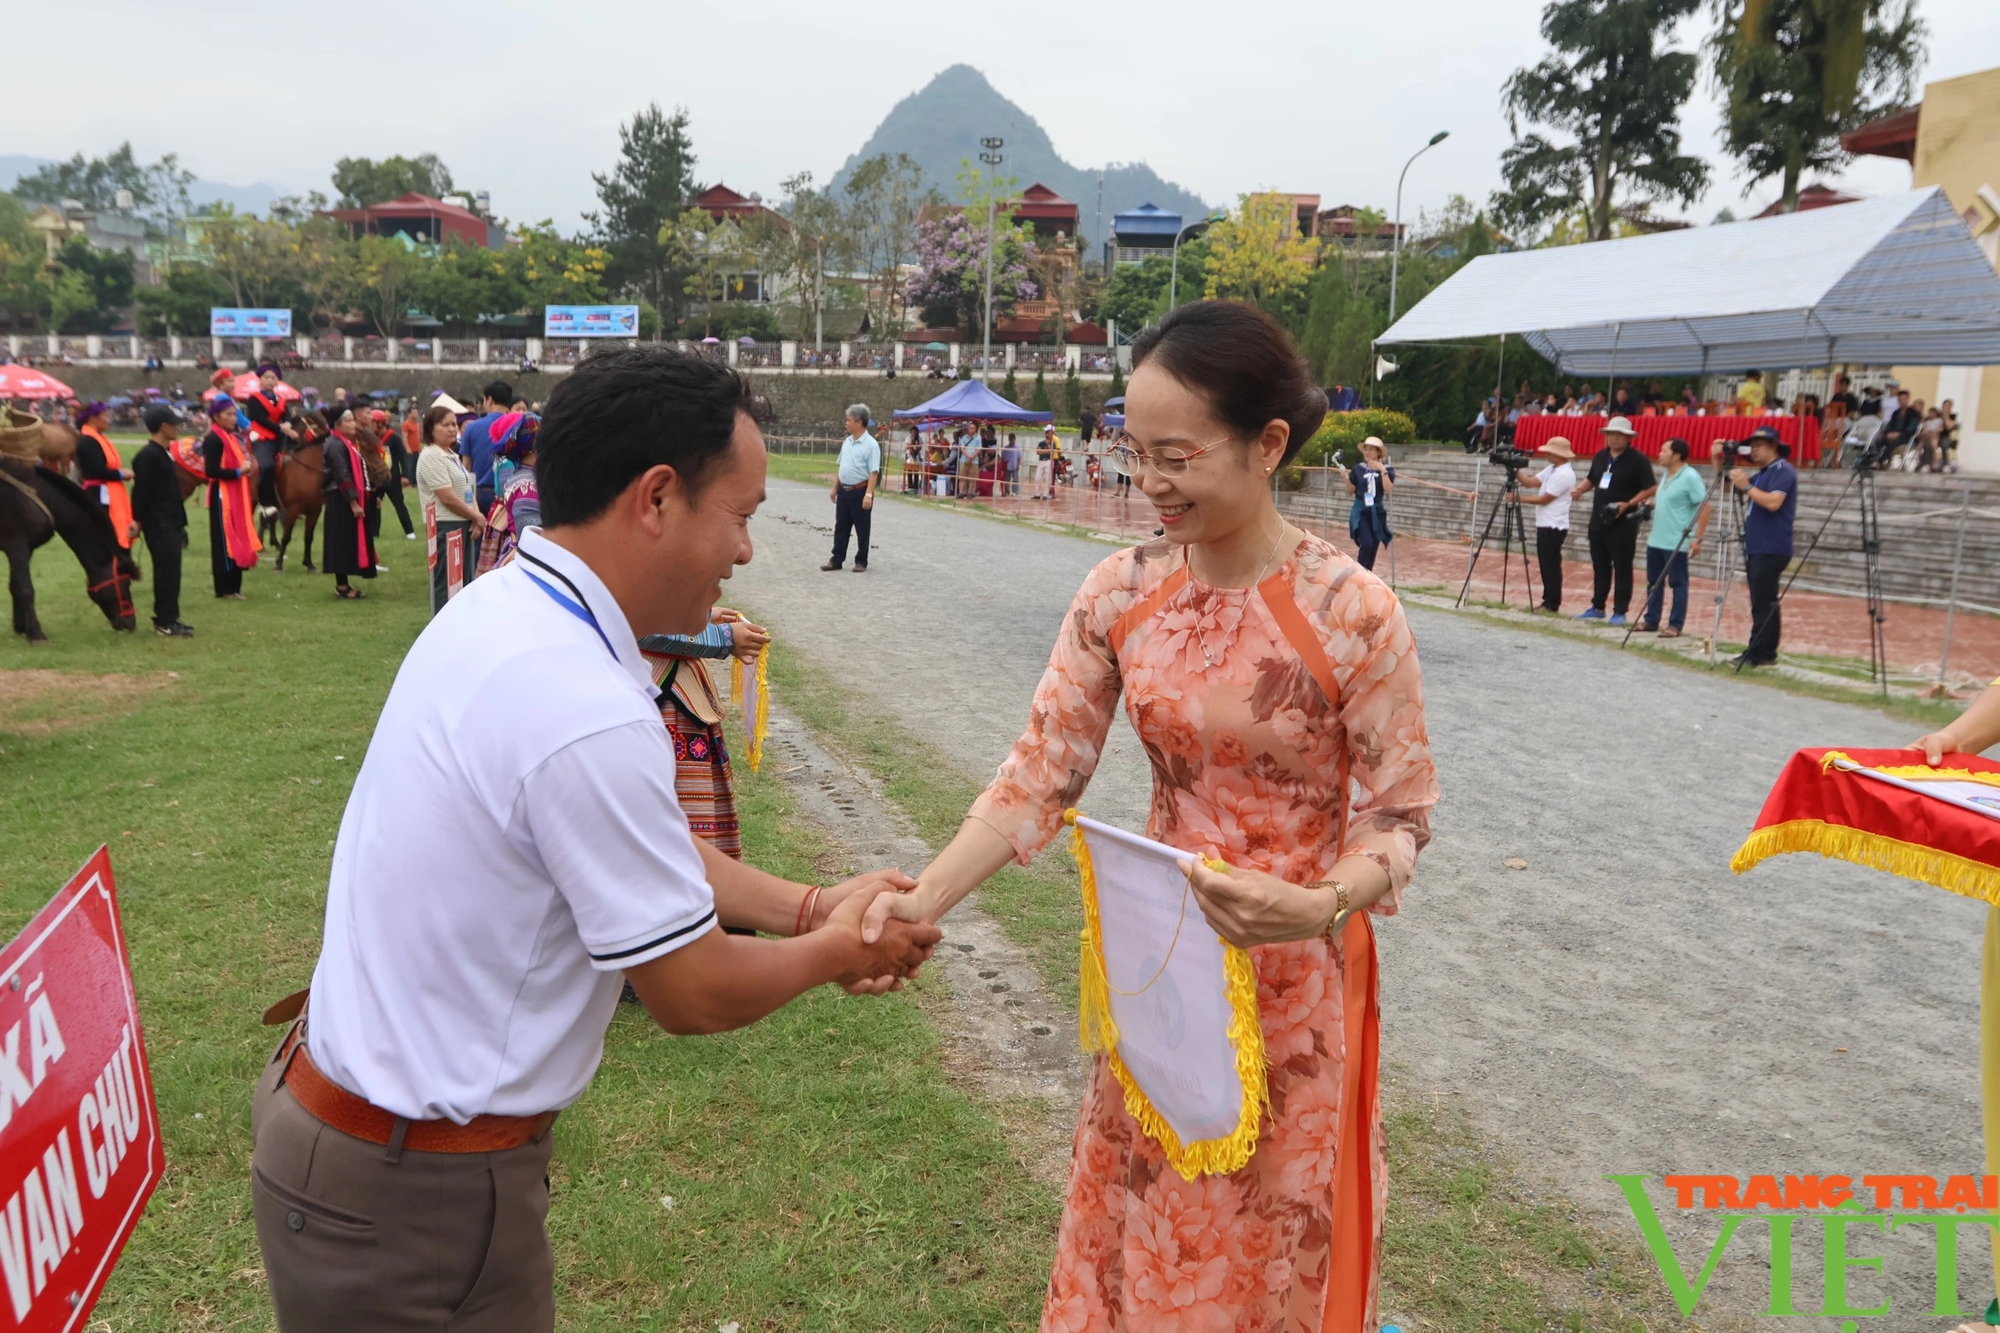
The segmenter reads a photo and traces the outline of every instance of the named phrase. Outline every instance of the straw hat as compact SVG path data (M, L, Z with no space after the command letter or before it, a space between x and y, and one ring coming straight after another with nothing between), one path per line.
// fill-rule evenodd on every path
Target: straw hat
M1575 458L1573 450L1566 438L1559 436L1553 436L1534 452L1538 455L1545 455L1567 462Z
M1360 448L1365 452L1371 448L1386 453L1386 447L1383 441L1378 437L1370 435L1361 442Z
M1636 432L1629 419L1622 415L1614 415L1607 421L1602 433L1607 435L1616 434L1630 438L1635 436Z

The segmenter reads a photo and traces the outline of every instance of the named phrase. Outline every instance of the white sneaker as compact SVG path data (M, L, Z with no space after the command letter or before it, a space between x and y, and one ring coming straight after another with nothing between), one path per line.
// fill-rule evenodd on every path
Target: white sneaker
M405 540L413 541L416 539L413 531L405 535Z

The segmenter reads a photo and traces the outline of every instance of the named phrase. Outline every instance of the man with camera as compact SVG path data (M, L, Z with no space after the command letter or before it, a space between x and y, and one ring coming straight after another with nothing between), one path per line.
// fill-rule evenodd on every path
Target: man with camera
M1732 662L1736 667L1770 665L1776 662L1781 630L1779 582L1792 557L1797 501L1797 473L1783 455L1789 451L1772 428L1762 427L1748 437L1754 473L1739 465L1728 474L1728 485L1745 493L1750 501L1742 526L1751 609L1752 627L1747 649Z
M1633 570L1643 506L1654 490L1655 478L1649 459L1630 447L1636 432L1626 416L1612 416L1602 431L1605 448L1592 458L1586 481L1574 488L1573 499L1580 499L1588 492L1596 492L1587 532L1594 576L1592 605L1576 618L1585 621L1605 621L1607 596L1611 599L1610 626L1624 626L1633 590Z
M1536 451L1536 457L1548 459L1548 464L1531 477L1520 478L1520 489L1507 492L1508 502L1535 505L1536 553L1542 581L1541 609L1558 614L1562 595L1562 553L1568 533L1569 517L1576 481L1571 462L1574 455L1568 440L1555 435Z

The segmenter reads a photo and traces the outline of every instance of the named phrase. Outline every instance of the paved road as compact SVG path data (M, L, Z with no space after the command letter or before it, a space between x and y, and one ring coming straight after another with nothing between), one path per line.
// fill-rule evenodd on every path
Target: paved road
M1911 729L1870 711L1682 671L1610 650L1413 608L1444 799L1402 916L1382 930L1385 1052L1418 1086L1464 1097L1486 1128L1583 1204L1624 1217L1605 1172L1977 1172L1980 1168L1976 1015L1981 906L1933 889L1816 858L1782 858L1738 879L1726 867L1785 756L1802 745L1900 745ZM869 574L822 573L831 508L818 488L777 482L754 527L760 553L729 590L785 638L938 745L971 777L988 775L1017 732L1059 621L1080 579L1108 548L1064 535L890 499L877 511L877 550ZM1146 766L1123 718L1084 806L1101 817L1139 827L1146 804ZM1929 1240L1890 1246L1896 1312L1929 1309ZM1733 1248L1717 1275L1714 1295L1744 1314L1763 1308L1764 1266ZM1817 1235L1799 1256L1799 1309L1815 1303ZM1966 1299L1975 1299L1984 1255L1969 1251Z

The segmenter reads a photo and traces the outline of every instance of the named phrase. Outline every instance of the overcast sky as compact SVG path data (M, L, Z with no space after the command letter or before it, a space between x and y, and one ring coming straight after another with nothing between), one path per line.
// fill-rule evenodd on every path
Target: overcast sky
M1184 1L1019 10L994 5L764 2L539 4L422 0L182 8L132 0L73 0L14 12L9 49L40 54L9 63L9 115L0 151L51 157L104 152L127 138L147 161L169 151L206 179L323 190L334 158L436 151L464 188L488 188L496 211L517 221L551 217L567 231L594 202L590 174L616 159L619 122L649 99L689 108L701 180L775 195L779 179L803 167L826 180L898 100L954 61L973 63L1007 96L1038 118L1073 165L1142 160L1213 202L1266 186L1389 210L1402 161L1438 128L1452 135L1409 172L1406 215L1460 192L1482 201L1498 182L1497 158L1508 140L1497 91L1511 70L1540 57L1539 0L1424 0L1375 6L1274 0L1223 9ZM2000 5L1991 0L1919 0L1933 34L1926 80L2000 66ZM1718 184L1690 215L1704 223L1725 205L1741 215L1776 195L1769 182L1744 201L1742 181L1716 159ZM1864 158L1847 175L1866 194L1907 188L1906 165ZM1691 151L1714 155L1715 97L1704 84L1685 124ZM87 78L86 50L108 39ZM223 71L233 74L239 98L224 93Z

